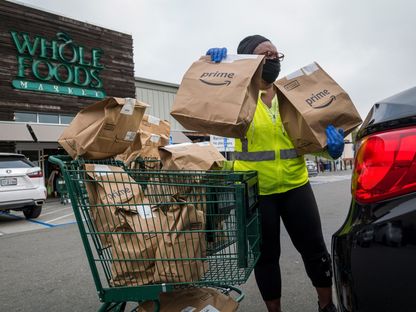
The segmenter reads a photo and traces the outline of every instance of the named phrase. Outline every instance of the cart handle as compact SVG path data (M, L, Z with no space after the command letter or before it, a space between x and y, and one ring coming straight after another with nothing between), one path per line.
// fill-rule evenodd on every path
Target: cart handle
M53 156L49 156L48 161L52 163L53 164L58 165L61 169L62 170L66 164L63 163L71 161L73 159L68 155L55 155Z

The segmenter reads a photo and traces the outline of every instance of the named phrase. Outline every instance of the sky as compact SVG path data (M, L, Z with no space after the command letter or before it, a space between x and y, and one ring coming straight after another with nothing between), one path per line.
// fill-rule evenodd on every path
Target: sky
M260 34L270 39L285 56L279 78L315 61L348 93L363 119L374 103L416 85L416 41L414 33L416 29L416 0L273 0L232 1L222 0L81 0L21 0L16 2L68 17L132 35L134 47L135 76L150 79L180 84L182 77L191 64L212 47L227 47L228 53L235 54L239 41L249 35Z

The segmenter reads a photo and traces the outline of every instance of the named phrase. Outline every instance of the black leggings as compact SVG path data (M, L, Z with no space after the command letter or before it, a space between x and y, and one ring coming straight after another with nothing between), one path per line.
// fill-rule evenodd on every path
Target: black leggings
M260 196L259 205L262 223L262 233L261 256L255 268L255 276L259 289L264 300L271 300L281 298L281 276L279 262L280 254L281 250L280 245L280 217L295 247L301 255L308 275L315 287L330 287L332 284L332 278L331 261L324 242L319 213L314 195L309 182L302 186L284 193Z

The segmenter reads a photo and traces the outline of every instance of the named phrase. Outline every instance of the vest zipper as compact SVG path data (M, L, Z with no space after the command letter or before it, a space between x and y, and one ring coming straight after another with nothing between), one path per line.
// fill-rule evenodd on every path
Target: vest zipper
M251 137L250 144L253 144L254 140L255 123L255 122L253 118L251 132Z
M281 164L280 155L277 155L276 156L276 159L278 159L275 164L276 164L275 168L276 172L276 180L278 180L277 186L277 190L280 191L280 186L282 183L282 179ZM275 142L277 142L279 138L279 132L278 134L279 129L279 125L275 122L274 124L274 128L275 138L274 137ZM278 153L280 154L280 150L281 146L277 146L277 150L275 152L276 154Z

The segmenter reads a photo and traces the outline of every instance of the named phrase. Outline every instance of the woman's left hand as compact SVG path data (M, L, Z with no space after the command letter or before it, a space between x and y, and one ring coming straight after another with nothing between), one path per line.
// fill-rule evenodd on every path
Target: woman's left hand
M211 56L211 61L218 63L225 59L227 55L227 49L225 48L210 48L205 54Z
M333 125L329 125L326 129L327 141L327 147L329 155L334 159L335 159L339 158L342 154L344 149L344 132L342 128L336 129Z

